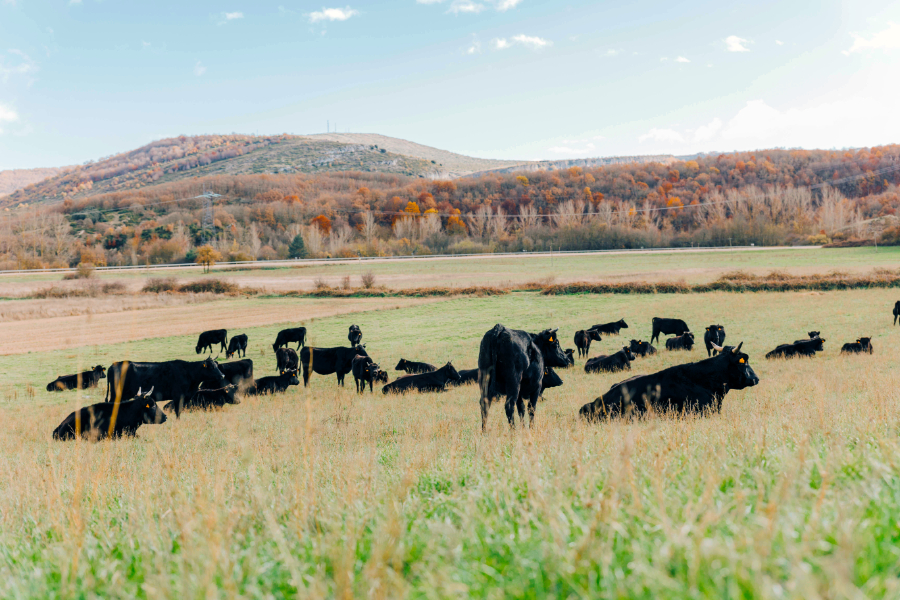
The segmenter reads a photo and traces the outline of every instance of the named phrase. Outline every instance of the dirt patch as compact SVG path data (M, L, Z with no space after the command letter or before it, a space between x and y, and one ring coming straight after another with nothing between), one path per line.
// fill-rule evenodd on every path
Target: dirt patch
M441 298L392 298L388 300L376 298L354 299L279 299L261 300L218 300L202 305L184 305L131 311L98 317L93 314L20 320L0 323L0 339L5 340L0 350L0 355L19 354L29 352L54 350L104 344L111 344L142 339L194 334L202 330L236 327L252 327L291 322L387 308L404 307L430 302L439 302Z

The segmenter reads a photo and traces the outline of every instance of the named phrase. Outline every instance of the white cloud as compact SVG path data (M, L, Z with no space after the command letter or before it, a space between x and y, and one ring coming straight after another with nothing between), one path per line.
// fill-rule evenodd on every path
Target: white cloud
M857 33L850 33L854 40L853 45L847 50L843 52L846 55L857 52L869 50L896 50L900 49L900 25L890 22L885 30L876 33L870 38L865 38Z
M780 46L784 45L784 42L780 40L775 40L775 44Z
M497 38L492 41L494 48L498 50L506 49L516 45L522 45L537 50L553 45L551 41L535 36L528 36L523 34L519 34L510 39L504 38Z
M0 126L2 126L4 122L14 122L18 120L18 114L12 109L0 104ZM4 133L2 129L0 129L0 133Z
M488 8L492 8L499 12L504 12L512 9L518 6L524 0L484 0L481 2L474 0L452 0L446 13L458 14L463 13L472 14L476 14L480 13ZM446 0L416 0L417 4L429 5L442 3Z
M477 3L470 0L454 0L451 4L447 12L455 14L464 13L476 14L482 12L486 7L482 4Z
M495 49L500 50L505 49L511 47L511 43L504 38L498 38L491 41Z
M679 63L688 63L692 62L688 59L682 56L680 56L676 58L675 61Z
M668 57L661 57L660 60L660 62L667 62L669 60Z
M714 139L715 137L721 129L723 125L722 121L718 118L714 118L708 125L702 126L696 129L693 134L693 140L696 142L705 142Z
M229 21L237 19L241 19L244 17L243 13L239 11L229 12L223 13L224 18Z
M475 39L466 51L467 54L472 55L477 54L481 52L481 45L479 41Z
M620 49L608 49L603 55L603 56L610 57L614 57L620 54L621 54L622 50Z
M643 142L650 140L655 142L670 143L684 143L685 139L683 135L672 129L663 129L653 128L646 134L639 136L638 141Z
M0 82L6 83L11 75L28 75L34 73L38 70L36 63L25 53L17 49L10 49L8 53L19 57L19 59L14 61L14 64L8 64L0 54Z
M200 76L204 75L206 71L206 67L203 65L201 61L197 61L197 63L195 64L193 72L194 72L195 76Z
M516 7L523 0L499 0L496 6L496 10L497 10L502 12Z
M349 7L343 8L324 8L320 11L313 12L309 14L309 19L310 23L316 23L322 21L345 21L359 14L359 11L358 11Z
M739 37L735 35L731 35L725 39L726 49L730 52L747 52L750 50L744 45L748 43L748 40Z

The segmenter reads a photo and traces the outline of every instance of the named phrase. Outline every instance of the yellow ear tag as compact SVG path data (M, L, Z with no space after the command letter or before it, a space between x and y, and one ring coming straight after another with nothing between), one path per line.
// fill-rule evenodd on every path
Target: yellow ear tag
M150 403L146 404L146 408L150 408L150 404L148 404Z
M741 363L745 363L745 359L744 358L740 358L739 361Z

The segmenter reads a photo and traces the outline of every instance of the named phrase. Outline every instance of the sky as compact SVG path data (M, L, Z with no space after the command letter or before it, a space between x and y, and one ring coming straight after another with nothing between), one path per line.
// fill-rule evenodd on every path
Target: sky
M285 0L0 0L0 170L79 164L180 134L311 134L332 130L384 134L472 156L523 160L745 150L779 147L840 148L900 143L900 2L759 0L753 2L633 0L629 2L554 2L534 0L411 0L296 2Z

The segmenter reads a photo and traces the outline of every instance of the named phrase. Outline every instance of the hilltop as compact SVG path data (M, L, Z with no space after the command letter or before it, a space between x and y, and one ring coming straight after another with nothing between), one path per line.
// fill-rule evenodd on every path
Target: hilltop
M67 168L63 167L61 168L13 169L0 171L0 197L14 192L31 184L36 183L64 172Z

